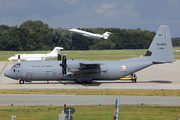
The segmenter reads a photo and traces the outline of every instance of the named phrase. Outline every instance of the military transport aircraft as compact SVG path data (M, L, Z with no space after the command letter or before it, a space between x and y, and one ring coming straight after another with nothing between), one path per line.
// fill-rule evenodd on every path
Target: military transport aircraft
M158 30L147 52L144 56L140 56L140 57L121 60L115 61L99 61L77 60L66 60L66 55L63 55L62 59L62 63L61 61L26 61L15 63L13 67L3 73L7 77L18 80L19 78L19 83L21 84L25 82L38 81L48 81L53 80L51 81L58 80L56 81L65 80L73 80L79 83L84 82L88 82L88 83L94 80L115 80L120 79L128 75L131 75L138 71L143 69L154 64L156 64L169 63L174 61L174 56L172 46L170 31L168 26L166 25L161 25ZM132 82L136 82L136 78L132 78Z
M50 53L44 54L16 54L13 56L7 59L10 61L18 61L23 60L28 61L43 60L52 58L57 57L58 52L62 49L64 48L61 47L55 47Z
M85 36L90 38L101 39L108 39L109 35L113 33L109 32L105 32L103 35L97 34L92 33L80 30L73 28L69 29L67 29L71 32L72 32Z

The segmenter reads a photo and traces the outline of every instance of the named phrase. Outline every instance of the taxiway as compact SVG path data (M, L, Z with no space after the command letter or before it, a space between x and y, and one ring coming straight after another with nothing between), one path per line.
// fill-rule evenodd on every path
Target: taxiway
M9 106L12 104L15 106L20 106L27 105L25 106L34 105L65 105L63 104L72 105L97 105L101 104L102 105L115 104L115 100L117 99L117 95L59 95L41 94L0 94L1 99L0 100L0 106ZM180 96L126 96L122 95L121 97L120 95L120 104L141 104L156 105L154 104L163 105L180 105Z

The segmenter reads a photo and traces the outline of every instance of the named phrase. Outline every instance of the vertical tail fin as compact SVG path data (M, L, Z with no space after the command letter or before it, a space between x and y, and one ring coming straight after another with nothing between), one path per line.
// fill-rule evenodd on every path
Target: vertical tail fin
M103 35L104 39L108 39L109 35L113 33L110 32L105 32Z
M52 54L58 54L61 49L65 49L61 47L56 47L53 49L54 50L49 53Z
M151 59L153 63L163 63L172 62L174 61L174 57L171 38L169 27L166 25L161 25L158 30L148 50L145 56L150 56L150 60Z

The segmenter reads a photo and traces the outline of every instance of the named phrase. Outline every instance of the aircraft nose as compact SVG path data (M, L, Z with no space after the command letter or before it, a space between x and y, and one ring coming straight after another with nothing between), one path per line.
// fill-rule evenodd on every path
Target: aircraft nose
M9 70L7 70L4 72L4 76L9 77L11 77L11 71Z

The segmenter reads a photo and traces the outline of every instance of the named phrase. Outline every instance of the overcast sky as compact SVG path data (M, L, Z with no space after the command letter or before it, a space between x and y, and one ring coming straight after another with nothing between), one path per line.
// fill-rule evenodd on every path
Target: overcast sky
M171 31L171 37L180 37L180 0L0 0L0 24L11 26L19 25L28 20L40 20L45 23L47 23L50 27L55 28L59 27L68 28L82 28L80 27L89 28L101 27L106 28L119 28L123 29L124 28L129 29L127 28L134 29L140 28L143 30L157 31L160 25L165 24L163 25L168 25Z

